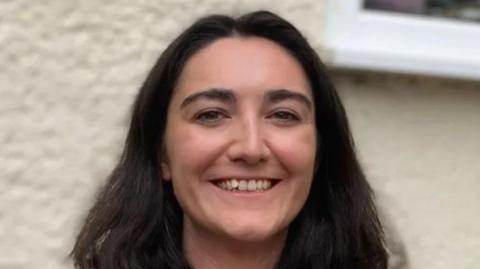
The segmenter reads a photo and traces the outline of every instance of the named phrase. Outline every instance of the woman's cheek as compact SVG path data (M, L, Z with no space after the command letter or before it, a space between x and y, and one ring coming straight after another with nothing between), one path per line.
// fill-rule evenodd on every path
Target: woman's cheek
M175 151L178 155L176 159L186 163L190 166L195 164L194 168L200 169L215 160L221 153L224 144L226 144L227 137L224 130L218 130L196 126L187 126L178 129L176 140L182 142L176 143L174 153Z
M308 171L314 163L316 151L316 137L314 128L309 126L304 126L302 127L287 133L278 133L274 136L272 136L271 144L282 163L284 163L292 169Z

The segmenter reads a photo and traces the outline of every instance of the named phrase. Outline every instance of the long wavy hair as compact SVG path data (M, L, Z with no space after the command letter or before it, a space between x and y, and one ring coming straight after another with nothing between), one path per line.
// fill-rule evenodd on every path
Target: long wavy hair
M258 11L236 18L220 15L214 15L199 19L170 44L160 57L143 84L133 106L131 121L122 156L98 196L96 202L89 212L71 253L76 268L121 269L169 269L190 268L183 254L182 245L182 229L183 213L173 193L171 182L162 180L160 162L164 156L163 148L167 109L178 78L186 62L195 53L218 39L235 36L242 37L259 37L268 39L283 47L298 60L309 80L314 97L317 141L316 168L310 193L305 205L289 226L286 242L276 268L281 269L305 268L326 269L385 269L387 265L387 256L384 246L382 230L373 201L372 192L357 160L345 110L322 62L303 36L293 25L276 15L266 11Z

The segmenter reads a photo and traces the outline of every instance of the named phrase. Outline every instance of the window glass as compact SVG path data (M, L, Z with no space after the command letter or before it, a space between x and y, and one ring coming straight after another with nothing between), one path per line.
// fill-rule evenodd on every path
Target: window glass
M480 23L480 0L400 0L364 0L363 5L365 9L386 11L391 12L397 12L422 15L470 21Z

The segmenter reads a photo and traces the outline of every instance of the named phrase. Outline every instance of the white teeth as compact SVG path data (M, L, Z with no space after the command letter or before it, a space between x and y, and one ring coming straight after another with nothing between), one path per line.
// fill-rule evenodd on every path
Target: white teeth
M270 189L272 186L272 182L269 180L257 180L253 179L247 180L240 180L233 178L234 179L218 181L217 186L224 190L237 191L245 192L248 191L248 192L263 191Z
M241 191L243 191L247 190L247 186L248 186L246 181L244 180L240 180L238 189Z
M254 180L249 180L248 183L248 191L255 191L256 189L256 181Z

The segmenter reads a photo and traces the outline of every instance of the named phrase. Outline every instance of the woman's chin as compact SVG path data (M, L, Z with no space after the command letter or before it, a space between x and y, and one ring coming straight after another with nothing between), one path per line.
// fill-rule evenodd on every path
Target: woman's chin
M246 224L244 225L238 224L232 227L224 227L223 231L222 231L224 235L236 241L243 242L257 242L266 241L275 238L283 232L271 226L265 225L258 225Z

